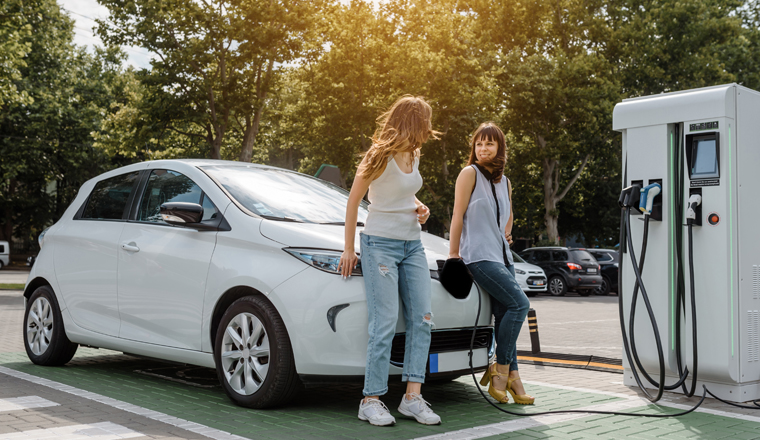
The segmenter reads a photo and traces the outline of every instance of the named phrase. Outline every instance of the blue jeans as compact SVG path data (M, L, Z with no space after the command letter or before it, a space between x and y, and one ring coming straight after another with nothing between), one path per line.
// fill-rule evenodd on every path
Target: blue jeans
M399 297L403 305L403 313L406 326L404 363L401 381L424 383L432 325L430 274L423 246L420 240L406 241L361 234L361 263L367 299L369 337L363 395L368 396L378 396L386 394L390 362L391 343L395 334L399 308Z
M516 350L516 344L521 328L529 310L530 304L526 295L515 280L513 264L508 267L501 263L486 261L472 263L467 265L476 283L490 294L492 301L492 312L495 318L496 340L496 362L502 365L510 364L510 371L518 370Z

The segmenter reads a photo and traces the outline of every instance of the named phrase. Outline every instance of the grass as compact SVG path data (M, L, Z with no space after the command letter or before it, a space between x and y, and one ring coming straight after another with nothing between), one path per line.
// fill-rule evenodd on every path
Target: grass
M0 283L0 290L23 290L26 284L22 283Z

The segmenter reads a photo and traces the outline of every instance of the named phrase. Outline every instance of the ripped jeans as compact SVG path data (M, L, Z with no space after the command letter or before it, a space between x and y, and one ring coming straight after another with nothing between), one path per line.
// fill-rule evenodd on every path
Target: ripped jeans
M402 381L424 383L433 322L431 308L431 288L430 273L421 240L408 241L361 234L361 263L367 300L369 337L363 395L368 396L378 396L386 394L390 362L391 346L396 330L400 298L402 303L406 329L404 363Z

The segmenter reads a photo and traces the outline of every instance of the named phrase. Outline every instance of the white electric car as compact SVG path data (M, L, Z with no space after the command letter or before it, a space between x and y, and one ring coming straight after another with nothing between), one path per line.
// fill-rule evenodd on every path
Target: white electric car
M515 269L515 278L522 289L529 297L535 296L539 293L547 291L547 278L542 268L538 266L528 263L512 250Z
M86 182L60 220L40 236L41 250L29 276L25 291L24 337L27 354L36 365L63 365L72 358L79 344L116 350L131 354L215 368L226 393L239 405L260 408L283 404L293 397L302 384L360 379L364 375L367 339L367 315L362 270L376 270L359 266L346 281L336 271L343 244L346 191L324 181L288 170L236 162L204 160L164 160L135 164L114 170ZM483 371L494 351L489 300L485 291L480 298L474 285L467 299L459 300L448 294L437 280L437 261L448 258L448 241L423 232L422 237L431 273L434 329L430 349L429 378L449 379L469 372L468 351L480 299L483 303L476 330L473 365ZM391 374L400 375L404 357L404 322L401 309L391 353ZM359 232L368 212L365 205L359 210Z

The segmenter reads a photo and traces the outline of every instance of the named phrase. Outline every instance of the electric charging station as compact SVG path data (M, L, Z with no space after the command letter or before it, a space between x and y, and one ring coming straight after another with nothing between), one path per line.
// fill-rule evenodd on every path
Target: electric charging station
M659 333L663 358L665 383L672 385L689 372L685 383L690 385L696 371L698 389L704 384L716 396L736 403L760 399L760 226L760 202L760 93L736 84L731 84L623 100L613 111L613 129L622 133L623 188L634 185L643 188L658 182L661 193L650 199L646 264L639 273L647 291L656 325L652 324L642 301L637 301L633 323L629 322L636 278L627 243L621 241L621 300L625 326L644 374L658 371L660 364L654 329ZM638 258L642 251L646 215L637 209L628 218L634 254ZM638 384L629 357L624 356L624 383L630 387ZM693 303L688 293L692 289L688 257L690 242L693 255ZM693 239L687 240L687 219L690 206L695 209L688 232ZM657 378L640 381L648 388L657 388ZM694 365L694 332L697 336L698 369ZM691 306L695 308L696 322L692 318Z

